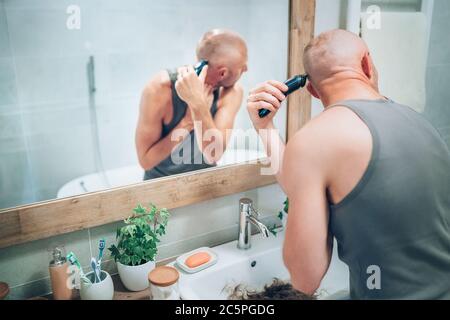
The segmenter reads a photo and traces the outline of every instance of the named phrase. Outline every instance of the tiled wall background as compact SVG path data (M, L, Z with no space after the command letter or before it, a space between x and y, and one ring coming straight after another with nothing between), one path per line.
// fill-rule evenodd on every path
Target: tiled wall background
M95 57L96 101L101 151L105 170L137 164L134 142L134 133L141 90L152 75L162 69L195 62L195 46L201 34L214 27L223 27L237 31L247 40L249 49L249 72L241 79L245 90L269 78L285 79L287 70L288 0L189 0L132 0L128 1L120 0L0 0L0 208L55 198L59 188L74 178L97 171L95 166L88 101L86 64L90 55ZM66 29L67 7L74 4L81 8L81 30ZM244 102L235 123L236 128L252 128ZM276 118L278 126L283 133L286 113L284 108Z
M401 12L410 11L419 11L421 7L421 0L362 0L362 10L364 11L371 5L379 5L383 10L390 11L397 11ZM424 0L427 1L429 0Z
M434 0L434 4L433 17L431 29L429 53L427 68L427 108L425 113L441 133L450 147L450 92L449 88L450 78L450 44L448 32L450 29L450 1L444 0Z

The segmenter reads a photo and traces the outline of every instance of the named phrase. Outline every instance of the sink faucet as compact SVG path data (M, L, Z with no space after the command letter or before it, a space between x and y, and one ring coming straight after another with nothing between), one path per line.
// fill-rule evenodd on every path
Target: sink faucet
M251 246L251 224L253 224L258 228L260 232L263 237L268 238L269 236L269 231L267 227L263 223L258 220L258 215L257 211L253 207L253 200L246 198L244 198L239 200L239 232L238 243L237 247L240 249L249 249Z

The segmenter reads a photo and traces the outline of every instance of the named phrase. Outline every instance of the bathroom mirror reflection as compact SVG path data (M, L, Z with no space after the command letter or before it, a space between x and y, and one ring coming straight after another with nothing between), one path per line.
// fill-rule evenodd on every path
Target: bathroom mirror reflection
M255 85L268 79L283 80L287 78L289 1L255 0L199 0L191 1L177 0L143 1L138 0L54 1L0 0L0 209L139 183L144 180L144 170L148 179L157 179L166 175L245 162L265 157L265 153L254 130L246 109L247 92ZM209 85L205 100L211 107L212 126L227 132L226 148L205 166L185 165L175 170L168 165L152 171L170 155L170 148L159 142L181 123L186 125L186 106L173 86L179 75L167 73L167 69L188 73L177 68L187 65L195 65L202 59L210 59L207 71L197 79ZM283 138L286 130L286 108L281 108L274 120ZM191 145L195 151L197 141L194 133ZM186 149L178 155L186 156Z

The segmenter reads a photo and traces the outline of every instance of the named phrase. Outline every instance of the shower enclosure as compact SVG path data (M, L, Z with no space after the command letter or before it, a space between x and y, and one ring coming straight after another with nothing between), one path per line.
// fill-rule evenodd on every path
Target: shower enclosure
M346 28L355 33L361 32L361 13L365 14L372 5L370 12L379 8L381 13L381 29L388 27L383 19L383 13L393 13L400 17L404 14L418 13L423 15L425 22L425 48L424 61L418 61L414 64L405 67L411 69L419 68L423 64L424 68L423 83L424 99L424 106L420 112L436 127L446 142L450 147L450 91L448 87L450 80L450 41L448 35L450 28L450 1L442 0L348 0ZM391 52L395 55L397 48L388 47L383 48L371 47L373 51L380 50ZM405 79L401 86L405 87L412 86L417 79ZM389 74L380 74L380 86L383 87L383 81L388 81ZM398 40L398 49L404 40L399 35ZM383 65L387 62L375 60L375 64ZM407 63L408 59L406 52L402 63ZM410 26L411 34L416 26ZM407 103L400 99L399 103ZM415 35L409 34L414 39ZM397 30L389 30L395 33Z
M440 0L434 0L433 18L431 24L430 41L427 65L426 85L427 95L427 107L425 114L440 132L446 142L450 147L450 92L449 88L450 78L450 42L448 34L448 30L450 30L450 1Z

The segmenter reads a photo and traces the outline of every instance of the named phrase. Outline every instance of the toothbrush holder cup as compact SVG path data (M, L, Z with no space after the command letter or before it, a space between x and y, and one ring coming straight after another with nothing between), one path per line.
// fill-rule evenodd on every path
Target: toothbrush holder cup
M91 284L81 281L80 294L82 300L112 300L114 295L114 289L113 282L111 276L107 272L102 270L100 277L101 281L95 284L95 276L93 271L86 274L86 277L92 282Z

